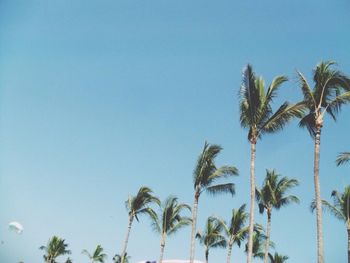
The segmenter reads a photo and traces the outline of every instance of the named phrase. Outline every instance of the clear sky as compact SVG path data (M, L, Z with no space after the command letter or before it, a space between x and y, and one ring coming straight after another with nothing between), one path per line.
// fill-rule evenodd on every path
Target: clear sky
M198 229L202 228L206 217L215 214L227 219L232 209L248 202L249 146L246 132L239 125L237 93L241 82L241 70L247 62L252 63L254 70L269 83L274 75L286 74L291 80L280 89L280 100L298 101L301 97L296 81L295 69L299 69L310 79L312 69L320 60L335 60L342 71L350 74L350 21L348 0L325 1L321 0L210 1L206 0L102 0L49 0L0 0L0 240L0 263L36 263L42 261L42 252L38 250L53 234L65 238L71 250L74 262L88 262L81 253L82 249L92 250L97 244L102 244L111 261L113 255L120 252L127 225L127 214L123 202L142 185L150 186L162 200L170 194L178 195L180 201L193 204L192 170L205 141L222 145L224 149L217 161L218 165L231 164L239 168L240 176L235 179L237 193L235 197L225 196L209 197L205 195L200 197ZM315 219L308 208L313 196L312 166L313 144L308 134L293 122L281 133L263 138L257 145L256 175L259 186L267 169L274 168L283 175L297 178L301 184L294 192L302 201L272 214L272 238L279 253L289 255L291 263L308 263L316 261L316 236ZM336 167L334 161L339 151L350 150L349 136L349 107L343 110L336 124L326 119L322 136L320 177L322 197L328 200L333 189L342 190L349 182L350 166ZM143 259L158 259L160 238L151 230L148 218L142 218L140 223L135 222L131 233L128 250L133 262ZM323 221L326 262L346 262L346 230L344 224L326 214ZM165 258L189 258L190 229L186 228L168 240L165 250ZM22 236L8 231L7 224L14 220L21 222L25 228ZM211 262L222 262L227 252L219 249L210 253ZM245 262L244 250L234 247L232 262ZM204 260L204 249L197 244L196 258ZM265 216L257 216L257 221L265 225Z

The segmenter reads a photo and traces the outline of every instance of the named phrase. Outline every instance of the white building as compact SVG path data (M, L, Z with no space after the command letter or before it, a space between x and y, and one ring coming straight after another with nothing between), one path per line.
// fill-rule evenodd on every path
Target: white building
M171 260L163 260L163 263L189 263L189 260L181 260L177 259L173 259ZM144 261L140 261L136 263L157 263L157 260L146 260ZM197 260L192 261L195 263L204 263L204 262Z

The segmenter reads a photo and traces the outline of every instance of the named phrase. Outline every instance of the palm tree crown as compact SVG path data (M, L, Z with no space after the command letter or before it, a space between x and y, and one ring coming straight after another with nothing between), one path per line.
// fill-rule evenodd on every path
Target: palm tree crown
M261 77L256 77L251 65L248 64L244 70L243 75L243 79L239 94L240 100L240 122L242 127L248 129L248 140L254 143L263 133L273 133L283 128L289 121L295 117L301 117L302 112L301 107L299 104L290 105L288 102L284 102L274 113L272 109L272 103L277 94L278 88L288 79L284 76L278 76L273 79L266 91L264 81Z
M235 194L234 183L218 184L214 183L219 179L235 175L238 175L238 169L232 166L222 166L217 168L214 161L218 154L221 152L222 148L218 145L209 145L206 141L203 150L199 157L193 174L193 178L194 188L197 192L198 196L204 191L206 191L211 194L222 193L230 192L233 196Z
M289 204L293 202L295 203L299 203L299 199L293 195L287 195L286 197L286 192L300 183L295 179L290 179L287 177L283 177L279 179L282 176L278 174L273 170L267 170L265 178L261 189L256 188L256 198L258 202L259 206L259 212L262 213L266 210L270 213L272 208L278 209Z
M302 127L306 127L312 136L316 135L317 128L322 127L324 114L327 113L335 120L337 114L340 110L342 105L350 102L350 78L339 71L331 68L335 65L335 62L329 61L318 63L314 70L313 75L314 86L312 90L302 73L297 72L303 96L303 102L302 100L303 107L309 111L301 120L299 124Z
M332 191L331 196L333 199L333 204L330 203L325 200L322 200L322 204L325 209L326 209L331 213L337 218L340 220L345 222L350 229L350 185L346 186L343 193L339 193L338 191L334 190ZM314 200L311 205L311 209L314 210L316 206Z
M196 234L196 238L198 238L201 244L204 245L205 249L205 254L206 262L208 262L208 260L209 252L210 248L215 248L220 247L225 248L227 244L226 240L222 233L223 229L223 225L214 217L209 217L206 222L205 228L203 232L199 232Z
M178 203L178 198L173 196L169 196L164 202L161 207L161 211L160 216L153 217L153 226L156 232L161 234L170 235L176 232L182 227L190 224L192 220L188 217L181 216L181 212L186 209L191 211L190 206L186 204Z
M288 256L282 255L279 254L275 252L274 255L273 255L269 253L269 258L270 262L268 263L282 263L286 262L289 258Z
M56 263L56 261L55 261L57 257L69 254L71 254L71 252L68 248L68 244L65 243L65 240L60 238L56 236L53 236L48 242L46 246L41 246L39 249L44 251L46 253L43 257L46 263Z
M127 201L125 203L127 209L130 217L134 218L138 221L139 221L138 216L143 214L147 214L153 217L155 214L154 210L149 206L155 203L159 206L160 202L159 199L153 195L153 193L151 189L143 186L139 190L136 196L132 197L129 197Z
M104 263L105 260L107 256L104 252L103 254L103 249L100 244L95 249L91 255L87 250L84 249L82 252L82 254L84 254L88 256L92 263L97 262Z

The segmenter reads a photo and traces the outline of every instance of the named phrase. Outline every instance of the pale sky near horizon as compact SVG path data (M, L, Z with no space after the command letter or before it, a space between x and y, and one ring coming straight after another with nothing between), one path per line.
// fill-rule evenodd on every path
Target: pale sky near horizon
M0 0L0 241L0 263L43 263L40 247L53 235L65 238L72 252L71 257L75 263L87 262L87 258L80 253L82 249L92 250L98 244L103 245L111 263L113 255L120 252L127 225L127 214L123 202L143 185L149 186L163 200L170 194L178 195L180 201L193 205L192 170L205 141L218 144L224 148L217 161L218 165L227 164L236 165L241 175L231 180L236 183L236 195L211 197L203 194L199 202L198 229L202 229L206 217L215 214L227 219L232 209L248 202L249 148L247 133L239 124L237 93L240 85L242 68L248 63L252 63L254 71L269 83L274 76L284 74L290 79L281 89L276 104L283 100L296 101L302 97L296 81L295 69L302 71L311 83L311 71L320 60L335 60L342 71L350 75L350 15L350 2L345 0L328 1L324 0L209 1L111 0L100 1L36 0ZM297 178L301 185L292 192L300 197L301 203L273 212L271 240L276 243L276 252L290 256L289 263L308 263L316 261L316 238L315 217L308 209L313 196L312 163L313 157L313 143L306 130L300 130L295 120L279 134L265 136L257 145L256 173L258 185L262 182L266 169L275 169L284 176ZM320 176L322 197L329 200L332 189L342 191L349 183L350 165L337 168L334 161L340 151L350 151L349 134L349 106L343 109L336 123L326 119L322 135ZM159 237L151 229L149 220L144 217L133 225L128 248L132 263L145 259L159 259ZM346 262L347 242L345 225L326 213L324 219L325 262ZM191 228L185 228L168 240L165 249L165 258L188 259ZM227 251L217 249L210 252L209 262L224 262ZM7 230L10 221L20 221L25 228L21 236ZM233 247L232 262L246 262L243 248ZM196 259L204 260L204 249L197 242ZM265 224L265 215L256 215L257 222Z

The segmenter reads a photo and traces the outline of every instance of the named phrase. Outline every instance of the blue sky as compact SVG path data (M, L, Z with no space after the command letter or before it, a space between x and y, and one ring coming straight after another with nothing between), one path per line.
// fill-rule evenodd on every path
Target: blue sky
M43 254L38 250L53 234L65 238L69 244L74 262L87 262L80 250L91 250L98 244L104 246L110 263L113 255L120 252L127 225L127 214L123 202L142 185L148 185L163 200L170 194L178 195L180 201L193 204L192 171L205 140L221 145L224 149L217 163L235 165L240 171L240 176L232 180L236 185L236 197L220 196L213 198L204 195L200 198L198 229L202 228L206 217L214 214L228 219L231 209L248 202L249 146L246 133L239 125L237 93L241 82L241 70L247 62L252 63L255 71L269 83L274 76L284 74L291 80L280 89L280 100L298 101L301 95L296 82L295 69L299 69L310 79L312 69L320 60L335 60L342 71L350 74L349 31L349 2L344 0L330 1L273 0L259 1L162 1L158 0L142 1L80 1L54 0L50 1L2 0L0 4L0 238L3 242L0 246L1 262L40 262ZM274 168L283 175L297 178L301 184L294 192L301 198L301 205L294 205L272 214L272 237L278 252L289 255L291 263L307 263L315 261L316 249L315 220L308 208L313 196L312 165L313 144L308 134L293 122L281 133L263 138L257 145L256 175L259 186L267 169ZM349 182L350 166L337 168L334 162L337 152L349 150L349 107L343 110L336 124L326 119L322 136L320 174L322 197L328 199L333 189L342 190ZM151 231L149 220L144 218L133 226L128 249L134 263L142 259L157 259L159 252L159 237ZM346 232L344 224L325 214L324 219L325 256L327 262L346 262ZM168 240L164 258L189 258L190 231L189 227ZM8 231L7 223L14 220L21 222L25 229L21 236ZM213 262L224 261L226 251L214 249L209 256ZM234 247L232 262L245 262L244 250ZM204 249L197 244L196 258L204 259ZM265 216L257 216L257 221L264 224Z

